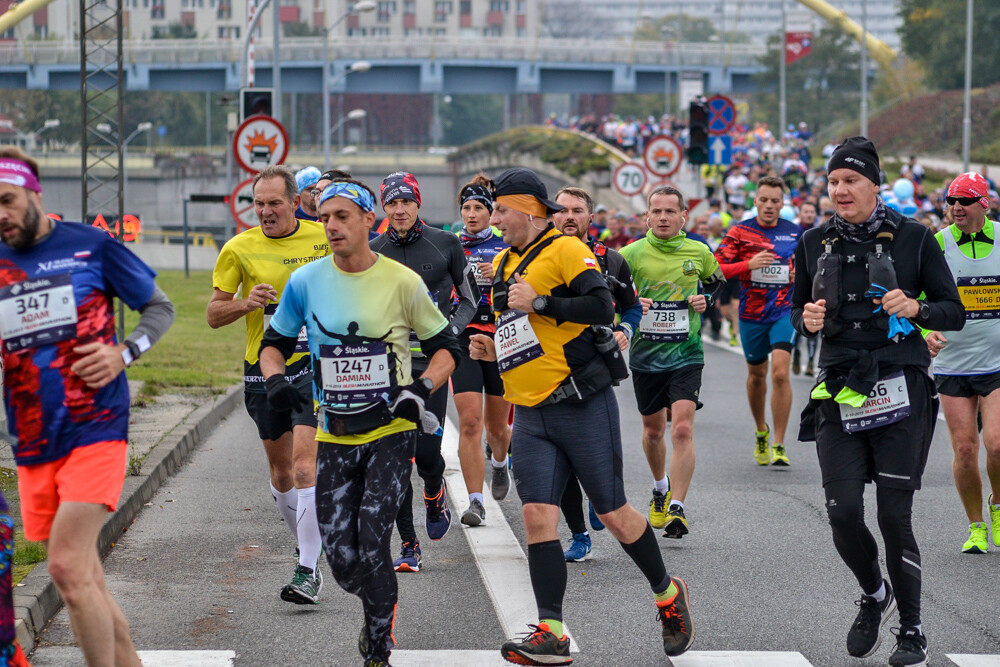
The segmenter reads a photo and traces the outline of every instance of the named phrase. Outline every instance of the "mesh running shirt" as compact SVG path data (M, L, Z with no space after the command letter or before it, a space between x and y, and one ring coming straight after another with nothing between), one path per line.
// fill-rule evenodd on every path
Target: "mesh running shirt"
M739 319L761 323L771 323L789 315L791 310L792 286L790 271L794 254L802 231L799 226L785 219L779 219L774 227L762 227L755 217L730 228L715 252L715 256L728 280L738 275L740 280ZM750 259L763 250L771 250L777 257L772 266L751 270L746 266Z
M0 244L0 329L4 374L4 395L9 429L19 440L13 451L18 465L40 464L63 458L74 448L108 440L127 440L130 402L126 374L121 372L111 383L97 390L90 388L69 368L81 358L72 348L90 342L116 344L113 297L121 298L133 311L145 305L153 294L155 273L123 245L104 232L79 223L53 221L53 231L42 241L21 252Z

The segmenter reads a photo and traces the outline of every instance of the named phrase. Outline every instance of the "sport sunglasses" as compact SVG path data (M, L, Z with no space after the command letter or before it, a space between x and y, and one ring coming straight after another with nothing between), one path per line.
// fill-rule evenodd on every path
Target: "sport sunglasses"
M970 206L980 201L981 197L961 197L947 196L946 201L948 205L953 205L957 203L963 206Z

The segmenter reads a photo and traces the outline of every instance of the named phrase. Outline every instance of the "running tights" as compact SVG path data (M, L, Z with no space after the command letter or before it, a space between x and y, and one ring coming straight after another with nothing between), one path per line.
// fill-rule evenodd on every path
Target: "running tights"
M913 490L889 488L879 485L877 489L877 522L885 544L888 577L897 598L901 626L915 626L920 624L921 567L919 552L912 529L911 521ZM864 521L863 495L865 483L861 480L842 480L828 483L825 487L827 511L832 529L834 544L842 559L853 572L865 594L874 594L881 585L882 577L878 559L878 545Z
M424 480L424 494L433 498L440 489L445 469L445 463L441 453L442 437L417 431L415 461L418 474ZM406 479L404 491L405 495L396 518L396 526L403 541L417 541L413 520L413 490L409 478ZM447 408L449 385L445 384L432 394L426 402L426 408L438 417L443 425Z
M575 473L571 472L561 499L561 509L567 524L572 534L577 534L587 532L583 508L583 496L581 487Z
M326 555L335 579L344 590L361 598L369 640L368 658L387 660L393 643L392 633L397 597L397 582L391 554L392 525L403 496L404 483L408 483L414 449L414 431L389 435L364 445L342 445L319 442L317 461L316 511Z

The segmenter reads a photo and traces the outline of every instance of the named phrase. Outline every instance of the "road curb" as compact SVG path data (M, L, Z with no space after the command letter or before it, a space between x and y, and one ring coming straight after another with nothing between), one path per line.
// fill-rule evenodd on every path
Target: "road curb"
M164 481L175 473L181 464L223 418L229 415L243 401L243 383L233 386L213 401L198 408L181 424L177 425L165 434L161 442L150 451L143 463L144 474L126 477L118 507L105 522L98 539L99 552L103 559ZM39 563L14 590L14 601L17 638L26 654L34 649L36 636L62 606L62 601L50 577L45 563Z

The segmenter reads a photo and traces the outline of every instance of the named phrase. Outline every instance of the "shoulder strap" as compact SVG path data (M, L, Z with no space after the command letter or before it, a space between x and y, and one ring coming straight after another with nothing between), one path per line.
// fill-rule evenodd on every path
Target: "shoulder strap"
M508 286L516 282L515 276L519 274L537 257L539 253L556 239L565 236L562 234L557 234L539 242L527 253L512 273L509 279L504 280L505 267L512 248L507 248L502 254L495 273L492 287L493 303L498 310L506 310L506 296Z

